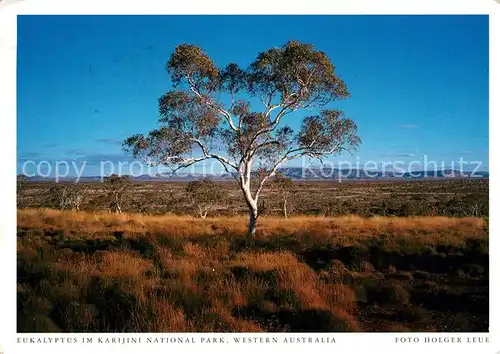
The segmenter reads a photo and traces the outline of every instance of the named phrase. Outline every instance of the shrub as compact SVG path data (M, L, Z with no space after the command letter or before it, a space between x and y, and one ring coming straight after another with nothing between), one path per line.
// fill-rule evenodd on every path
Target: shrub
M318 291L324 299L327 305L333 308L339 308L349 313L355 312L356 308L356 301L357 301L355 292L349 287L345 285L339 284L320 284L318 287Z
M204 178L196 181L189 182L186 187L185 190L193 205L194 204L198 211L198 213L201 218L205 218L210 210L212 210L215 206L220 200L222 196L222 190L220 186L208 178Z

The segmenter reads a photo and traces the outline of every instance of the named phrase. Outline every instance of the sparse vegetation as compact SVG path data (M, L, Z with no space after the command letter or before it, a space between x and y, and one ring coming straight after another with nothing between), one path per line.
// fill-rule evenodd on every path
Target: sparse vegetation
M129 190L129 186L131 183L131 177L126 175L120 176L116 174L113 174L104 178L104 184L108 191L108 196L111 202L111 208L117 213L122 213L122 204L124 197Z
M282 204L283 216L288 219L288 212L290 208L288 203L289 199L290 193L294 188L294 184L292 180L281 173L276 174L271 182L271 186L275 188L278 192L278 197Z
M365 218L357 216L331 217L294 216L284 220L280 217L262 217L255 239L247 239L245 217L208 217L204 219L185 216L148 216L143 214L61 211L46 209L18 210L18 332L95 331L111 332L260 331L442 331L485 331L488 327L488 235L483 218L420 217L385 217Z
M21 197L25 188L26 187L28 182L28 178L26 175L22 174L18 174L16 177L16 199L17 205L19 208L21 201Z
M414 216L488 217L489 209L489 181L484 179L476 180L435 180L413 181L350 181L341 183L325 181L294 181L290 188L287 202L289 215L340 216L344 215L377 216L399 216L403 217ZM120 205L123 212L139 212L149 215L163 215L168 214L183 215L190 214L192 209L191 200L187 199L185 194L186 182L133 182L126 188L127 202ZM248 214L248 206L241 200L239 186L232 181L215 182L224 192L224 197L219 199L212 211L212 216L234 216ZM47 193L50 183L42 182L28 182L21 191L18 200L20 208L58 208L51 201L52 195ZM80 190L88 189L85 199L80 206L81 210L90 211L109 210L110 200L103 183L59 183ZM283 200L279 190L271 185L262 191L261 201L266 201L265 215L283 215ZM474 199L474 205L470 205L470 199Z
M60 210L71 209L79 211L81 206L84 202L84 200L88 191L88 187L80 188L76 184L66 183L50 183L48 189L46 190L47 194L47 204Z

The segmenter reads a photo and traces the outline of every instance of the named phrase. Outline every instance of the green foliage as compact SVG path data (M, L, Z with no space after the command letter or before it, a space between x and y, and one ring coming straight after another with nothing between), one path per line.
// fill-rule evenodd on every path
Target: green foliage
M349 93L345 84L336 74L334 65L325 53L317 50L310 44L292 40L278 48L272 48L258 54L256 59L246 68L241 68L235 63L230 63L224 68L218 68L208 54L195 45L183 44L177 46L166 67L174 88L159 98L159 128L151 131L147 135L135 134L124 141L123 148L137 158L143 159L150 165L165 165L175 171L209 159L217 160L238 183L249 212L249 234L254 235L258 216L262 213L258 199L265 183L270 179L285 162L305 156L318 159L344 150L352 152L358 147L361 141L357 134L357 127L353 120L345 117L341 111L323 108L332 101L349 98ZM309 108L321 108L321 114L305 118L299 131L295 133L284 121L284 117L296 111ZM255 182L255 169L265 172ZM256 107L251 103L261 101L263 106ZM207 213L200 210L202 216Z

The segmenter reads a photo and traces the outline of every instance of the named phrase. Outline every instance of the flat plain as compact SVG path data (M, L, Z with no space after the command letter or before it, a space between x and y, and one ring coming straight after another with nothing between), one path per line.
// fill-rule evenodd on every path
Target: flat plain
M55 210L48 183L27 183L19 193L17 249L18 332L247 332L268 331L316 332L355 331L488 331L489 244L488 239L488 180L431 180L411 181L296 182L288 198L289 218L282 216L282 194L270 187L263 196L266 211L259 219L255 239L246 236L246 210L235 184L222 182L224 197L211 208L206 218L197 217L195 205L184 195L185 183L132 183L124 201L121 215L111 212L104 188L101 183L75 184L71 188L86 188L85 200L77 210Z

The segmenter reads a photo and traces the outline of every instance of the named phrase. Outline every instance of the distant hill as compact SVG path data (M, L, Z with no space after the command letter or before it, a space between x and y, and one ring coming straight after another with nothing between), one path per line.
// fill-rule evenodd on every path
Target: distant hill
M388 171L382 171L355 169L327 169L313 168L305 169L298 167L292 167L290 168L281 168L280 172L292 179L305 180L313 179L326 180L332 179L339 180L351 180L390 179L410 179L433 178L489 178L489 173L484 171L476 172L473 177L471 172L464 171L461 175L460 170L455 170L447 169L443 170L402 172Z
M435 179L488 178L489 178L489 172L481 171L473 173L464 171L461 175L460 171L450 169L430 171L416 171L408 172L380 171L356 169L351 170L347 169L332 169L310 168L306 169L299 167L286 167L278 170L288 177L295 180L333 180L337 181L342 180L403 180ZM188 173L180 173L172 175L158 175L154 176L146 175L142 175L134 177L134 181L154 182L155 181L192 181L204 177L208 177L217 180L232 180L232 176L228 174L203 176L202 174ZM100 182L101 176L85 176L80 178L80 182ZM53 181L55 178L48 178L37 176L27 178L30 181L36 182L47 181ZM74 181L75 177L60 178L61 181Z

